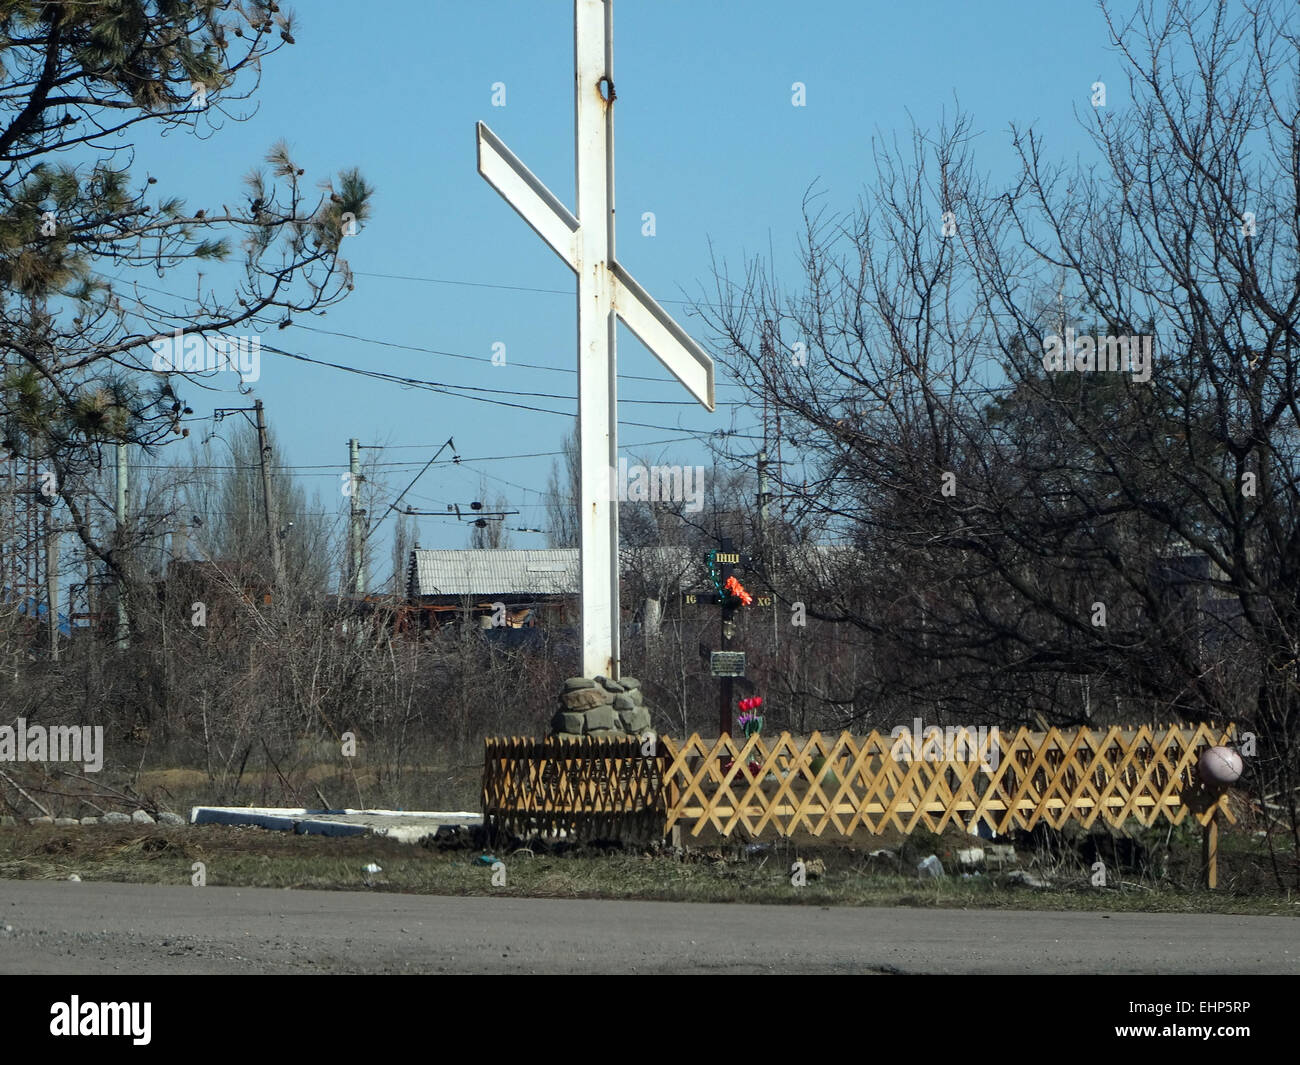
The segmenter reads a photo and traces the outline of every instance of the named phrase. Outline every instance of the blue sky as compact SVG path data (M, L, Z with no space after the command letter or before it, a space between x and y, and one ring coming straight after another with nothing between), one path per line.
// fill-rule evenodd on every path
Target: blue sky
M572 395L576 390L573 276L476 172L474 126L483 119L562 200L573 206L572 3L568 0L460 2L318 0L298 5L297 43L266 60L255 115L208 138L138 139L137 167L196 205L238 200L242 176L282 137L311 182L356 164L376 190L370 224L343 245L357 290L328 313L265 339L314 358L462 385ZM1037 125L1054 158L1070 162L1091 149L1074 116L1087 110L1090 83L1106 80L1110 107L1123 106L1124 91L1101 13L1091 2L783 2L772 0L616 0L615 13L617 249L620 261L703 343L703 328L680 302L711 289L710 252L734 264L769 247L793 283L802 194L816 180L831 211L850 211L872 178L871 138L935 125L958 104L975 118L980 167L997 176L1010 173L1009 123ZM377 445L395 495L449 436L463 462L431 468L405 501L431 511L479 498L480 476L519 513L508 525L541 528L550 458L492 458L557 451L573 420L403 388L266 354L253 396L263 399L286 460L328 511L338 507L349 436ZM723 427L753 432L759 416L720 374L716 415L697 406L630 334L619 333L619 373L658 379L623 383L619 416L661 428L623 427L619 453L659 461L706 462L706 452L690 436ZM422 546L464 546L469 529L446 520L424 519L418 530ZM186 392L198 418L244 400L231 393ZM546 546L542 535L513 532L513 546ZM795 80L807 85L807 107L790 104ZM656 236L641 236L642 212L656 214ZM492 344L506 344L506 367L491 366ZM573 412L575 401L518 401ZM144 282L180 292L184 284L170 276ZM495 82L505 83L506 107L491 106ZM381 546L375 579L388 572L387 549Z

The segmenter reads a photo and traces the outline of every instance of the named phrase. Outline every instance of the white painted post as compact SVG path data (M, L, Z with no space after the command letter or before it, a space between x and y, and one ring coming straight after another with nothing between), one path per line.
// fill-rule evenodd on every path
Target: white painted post
M608 268L614 252L613 217L613 100L605 97L612 87L612 7L603 0L575 0L575 52L576 192L578 217L582 222L576 246L578 346L579 350L578 405L580 464L581 631L583 675L619 676L619 586L617 502L611 499L609 470L617 464L616 345L612 282Z
M710 412L715 409L713 361L641 287L614 258L613 147L612 0L574 0L577 218L573 215L481 121L477 127L478 171L577 274L579 404L582 670L585 676L618 677L620 624L617 501L611 497L610 471L617 467L616 328L619 318Z

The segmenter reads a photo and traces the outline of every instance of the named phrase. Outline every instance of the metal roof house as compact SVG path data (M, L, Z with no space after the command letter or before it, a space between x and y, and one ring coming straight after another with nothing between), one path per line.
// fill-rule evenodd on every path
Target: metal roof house
M485 624L498 603L506 607L505 628L531 627L543 619L550 625L576 622L580 590L580 557L578 548L526 549L418 549L412 550L408 574L408 610L419 614L423 625L433 626L467 612ZM632 612L642 596L659 594L673 596L696 586L704 572L697 551L676 547L656 547L644 549L625 549L620 553L627 604Z
M579 552L577 548L549 549L493 549L443 550L417 549L412 552L408 590L412 600L475 597L519 598L575 596L579 590Z
M579 551L575 548L537 549L416 549L412 551L408 579L408 600L428 625L437 626L445 616L468 613L486 620L492 616L498 603L505 606L506 627L517 628L535 625L541 615L548 614L554 620L561 620L566 606L576 603L579 592Z
M455 619L470 619L487 629L494 614L499 619L494 628L516 629L544 624L548 628L576 625L578 619L580 557L578 548L524 549L415 549L411 553L408 572L406 605L400 609L402 629L409 630L418 617L418 628L435 628ZM680 611L685 594L711 592L702 549L680 545L643 546L620 549L622 596L627 623L635 624L640 612L651 602L662 602L672 614ZM833 546L803 545L772 551L772 569L810 589L831 587L856 556L851 549ZM763 581L755 575L750 585L756 589ZM503 619L497 603L505 607Z

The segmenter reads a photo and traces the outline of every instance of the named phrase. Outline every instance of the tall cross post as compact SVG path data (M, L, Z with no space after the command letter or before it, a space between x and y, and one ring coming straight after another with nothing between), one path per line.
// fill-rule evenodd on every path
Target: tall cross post
M573 215L482 121L477 124L478 171L577 274L578 396L580 467L580 592L583 675L616 678L620 675L619 555L617 497L610 480L617 464L616 327L620 319L708 411L715 410L713 361L617 262L614 255L614 202L613 121L615 94L612 73L612 0L574 0L577 217Z

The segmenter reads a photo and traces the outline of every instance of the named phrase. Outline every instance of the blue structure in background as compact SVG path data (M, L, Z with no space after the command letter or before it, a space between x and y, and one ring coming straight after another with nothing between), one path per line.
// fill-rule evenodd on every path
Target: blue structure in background
M48 606L41 600L28 596L21 601L19 608L21 614L35 617L39 620L44 620L48 613ZM72 626L69 616L59 611L58 618L58 628L61 635L70 636L72 632ZM4 598L6 602L14 602L14 596L9 588L4 588Z

